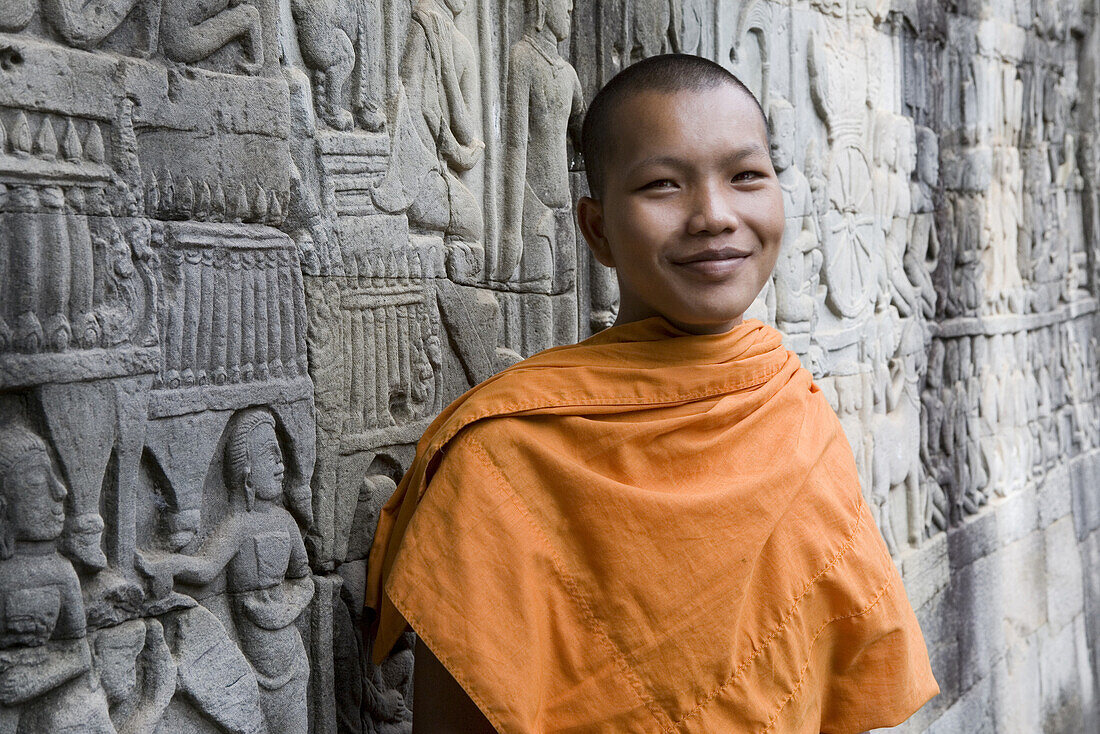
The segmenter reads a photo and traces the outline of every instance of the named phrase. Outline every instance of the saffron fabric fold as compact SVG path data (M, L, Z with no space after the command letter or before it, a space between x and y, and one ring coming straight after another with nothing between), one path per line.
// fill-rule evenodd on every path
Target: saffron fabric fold
M421 439L412 465L381 514L369 561L366 605L374 610L374 660L382 659L409 624L500 732L856 732L900 723L938 692L920 630L892 560L862 498L851 449L831 408L775 330L750 320L721 335L690 335L654 318L612 328L583 342L545 351L504 371L466 393L440 415Z

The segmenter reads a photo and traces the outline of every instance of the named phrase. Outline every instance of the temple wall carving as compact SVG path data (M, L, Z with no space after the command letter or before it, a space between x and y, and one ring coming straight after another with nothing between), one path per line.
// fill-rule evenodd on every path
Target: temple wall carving
M865 495L919 613L943 693L903 730L971 731L979 719L996 731L1087 731L1100 722L1100 139L1100 10L1083 0L592 0L177 0L5 0L0 7L0 732L410 732L413 640L407 638L381 667L370 666L359 630L366 558L376 518L434 415L469 387L535 351L588 336L615 320L615 276L588 255L570 207L586 190L578 127L593 93L626 64L669 50L707 55L738 74L763 102L788 222L777 269L749 314L778 326L837 411L857 459Z

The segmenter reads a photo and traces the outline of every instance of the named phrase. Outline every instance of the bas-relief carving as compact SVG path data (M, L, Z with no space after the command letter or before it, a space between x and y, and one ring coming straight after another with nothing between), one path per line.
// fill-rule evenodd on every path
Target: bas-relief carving
M526 355L576 338L578 321L574 297L555 297L574 287L578 247L573 220L568 157L570 139L579 150L579 128L585 107L577 72L558 54L558 44L568 39L572 7L569 0L529 0L525 5L523 35L510 49L504 120L504 180L501 235L492 277L505 289L521 292L500 294L506 323L519 319L518 328L506 328L505 344Z
M480 205L462 178L481 158L484 148L472 106L477 84L476 56L469 42L455 24L455 17L465 6L465 0L417 0L413 7L402 57L400 77L412 124L424 149L436 162L426 170L412 169L401 173L411 178L401 186L412 199L405 204L410 226L415 230L438 234L447 246L447 264L453 278L467 281L478 277L484 268L483 219ZM380 202L382 209L398 211Z
M775 292L777 326L787 337L812 331L815 325L817 293L822 257L819 247L820 237L812 190L808 179L794 162L796 143L796 118L794 108L785 100L779 98L772 101L769 111L769 133L772 161L777 173L782 191L786 225L778 259L773 277Z
M822 220L822 278L826 286L826 303L840 319L858 318L873 299L874 289L878 285L880 268L874 253L877 240L872 168L865 149L867 98L870 86L866 74L866 55L861 59L846 47L839 46L837 40L823 40L812 32L808 42L808 69L811 95L815 108L826 124L831 150L824 174L828 201Z
M70 561L59 554L58 543L64 528L66 490L42 438L22 425L11 423L0 427L0 594L3 598L3 635L0 639L0 723L6 731L69 731L83 721L90 731L109 732L111 728L106 699L92 681L84 609L79 579Z
M523 36L510 49L504 134L505 144L505 192L502 234L494 275L497 280L509 280L522 263L521 281L551 281L556 276L565 282L554 290L559 293L566 286L571 264L563 255L573 256L575 249L572 232L567 135L579 143L579 125L585 108L579 81L573 68L558 54L558 44L568 39L571 10L570 0L527 0Z
M383 88L381 45L382 24L377 2L361 0L327 0L320 2L293 0L290 4L297 31L297 41L305 63L314 73L313 89L318 113L325 124L337 130L347 130L356 125L370 131L379 131L384 123L381 107Z
M306 653L296 622L312 599L314 589L299 522L308 527L312 519L307 487L285 489L283 456L273 416L268 410L252 408L238 413L230 420L225 439L224 469L229 496L225 513L192 553L138 555L138 568L151 579L151 593L169 608L189 601L174 589L177 583L202 588L221 580L224 584L229 618L219 621L233 631L258 683L258 701L268 732L300 732L307 727L306 690L309 672Z
M624 21L623 37L625 43L623 56L631 62L664 53L677 53L682 51L683 14L682 0L625 0L623 13Z
M149 226L142 218L133 216L135 205L127 185L106 160L104 133L101 122L47 114L28 114L22 110L0 110L0 140L7 138L7 146L0 146L0 220L11 237L3 255L4 296L0 296L0 350L28 354L155 344L155 258L149 246ZM119 111L117 145L129 142L124 129L132 126L125 101ZM28 181L27 169L35 173Z
M577 10L569 37L566 1L514 3L506 14L482 5L421 0L413 8L389 1L159 3L46 1L5 3L1 17L0 83L0 226L16 235L0 252L0 281L29 288L0 288L0 402L20 399L53 474L65 477L64 523L45 543L62 610L43 646L0 643L1 678L40 681L28 701L0 709L0 723L59 729L78 711L83 731L300 730L409 731L411 642L377 670L356 652L361 569L373 524L425 425L452 397L530 351L578 336L612 317L613 298L578 261L567 206L583 189L568 137L586 98L626 61L666 50L711 47L769 101L771 133L789 221L782 257L761 304L765 318L779 323L837 410L880 527L898 555L1002 496L1034 486L1059 460L1097 445L1096 340L1085 282L1095 287L1095 255L1085 247L1096 144L1081 116L1091 73L1057 49L1075 43L1074 21L1038 23L1034 57L1016 59L1014 30L995 54L986 40L948 39L944 73L910 89L906 75L938 64L943 38L919 35L925 54L905 70L881 41L897 31L882 3L812 2L789 10L763 2L713 5L703 2L606 2ZM280 499L248 501L247 482L220 479L226 446L247 415L287 464ZM87 63L107 68L64 99L21 72L51 55L79 76ZM274 565L249 575L238 568L260 547L227 537L229 529L256 526ZM19 543L0 569L26 569L29 557ZM546 94L524 96L511 88L523 79ZM151 578L132 572L134 547ZM947 102L919 99L939 89ZM519 266L499 274L501 257Z

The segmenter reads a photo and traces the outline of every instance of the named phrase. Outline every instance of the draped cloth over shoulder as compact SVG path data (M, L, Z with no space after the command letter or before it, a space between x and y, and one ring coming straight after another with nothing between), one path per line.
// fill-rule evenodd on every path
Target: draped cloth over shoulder
M381 515L369 563L367 605L376 611L374 657L382 659L409 624L500 732L855 732L900 723L937 692L923 639L896 569L861 496L852 453L834 413L775 331L751 320L722 335L689 336L657 318L615 327L579 344L548 350L499 374L467 393L439 416L420 442L413 464Z

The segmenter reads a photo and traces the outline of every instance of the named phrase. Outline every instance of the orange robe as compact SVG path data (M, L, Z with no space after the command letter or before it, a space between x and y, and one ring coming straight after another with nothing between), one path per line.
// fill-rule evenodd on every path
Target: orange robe
M722 335L690 336L655 317L610 329L584 342L539 353L471 390L442 413L421 439L413 464L381 515L369 563L367 605L376 611L374 656L381 660L407 625L412 627L500 732L855 732L900 723L938 692L922 636L892 560L861 495L852 452L834 412L775 330L751 320Z

